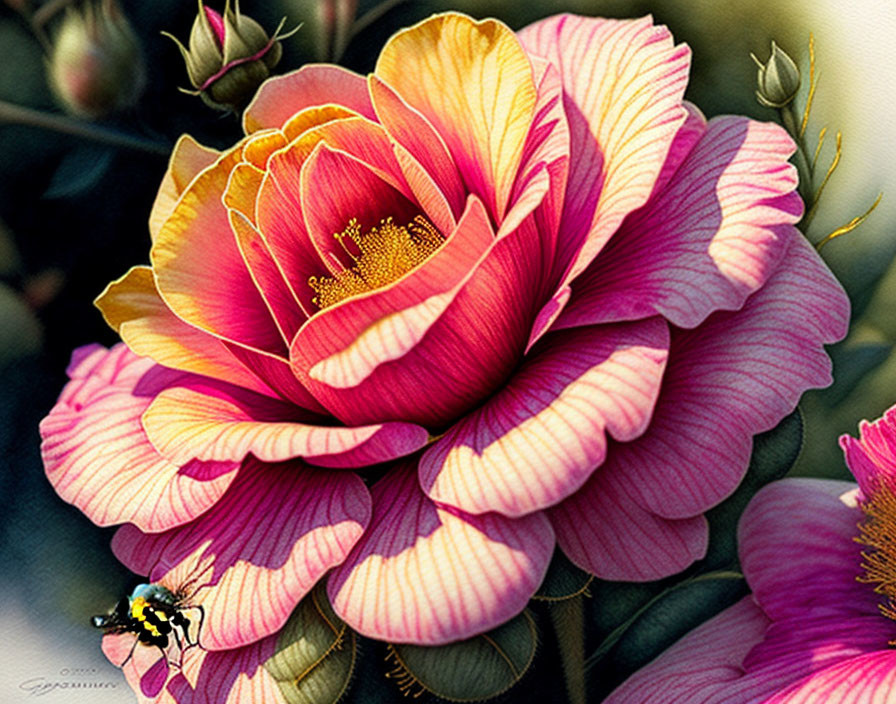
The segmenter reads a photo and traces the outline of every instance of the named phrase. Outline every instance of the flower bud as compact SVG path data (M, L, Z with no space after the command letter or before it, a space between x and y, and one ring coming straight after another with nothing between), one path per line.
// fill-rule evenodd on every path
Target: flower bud
M289 5L302 20L309 49L315 60L323 62L337 62L341 57L350 38L357 11L358 0L287 0Z
M48 64L49 84L67 112L93 120L133 105L142 91L145 81L145 73L139 43L125 16L114 0L103 0L86 4L81 12L69 7L53 43Z
M782 108L788 105L795 97L799 89L801 81L799 69L793 60L772 40L771 45L771 54L768 61L764 65L753 53L751 56L758 67L757 88L756 94L758 102L767 107Z
M183 90L188 93L198 95L212 108L224 110L236 110L245 106L279 61L282 53L279 41L292 33L279 35L283 20L271 38L255 20L239 13L239 0L234 0L234 6L227 0L223 15L203 5L202 0L198 0L199 10L191 31L187 48L174 35L163 33L176 42L185 61L189 79L195 91Z

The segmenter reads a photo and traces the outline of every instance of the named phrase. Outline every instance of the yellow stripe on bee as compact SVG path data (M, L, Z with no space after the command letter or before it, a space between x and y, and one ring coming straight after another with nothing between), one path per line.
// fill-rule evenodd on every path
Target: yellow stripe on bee
M148 604L143 597L138 597L132 601L131 610L132 617L140 621L144 621L145 617L143 613Z

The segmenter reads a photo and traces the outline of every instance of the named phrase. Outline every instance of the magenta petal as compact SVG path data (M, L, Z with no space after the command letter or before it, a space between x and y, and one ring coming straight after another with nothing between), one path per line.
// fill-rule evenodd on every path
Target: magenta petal
M509 519L496 514L473 516L433 503L420 491L414 466L406 464L393 469L372 488L374 510L371 526L348 558L328 579L328 592L335 612L359 633L381 640L435 645L466 638L495 627L521 612L544 577L555 543L549 521L539 512L521 519Z
M606 456L606 431L619 440L631 440L645 431L658 395L668 350L669 330L660 318L635 324L586 328L546 336L504 388L455 425L420 460L420 484L430 498L475 514L496 511L508 516L521 516L557 503L577 490Z
M847 464L866 496L871 495L882 480L889 482L896 482L896 405L874 422L862 421L859 426L860 438L856 439L848 435L841 436L840 445L844 452Z
M893 694L896 689L896 654L891 650L882 650L866 654L840 662L813 674L767 700L766 704L886 704L892 701Z
M610 242L573 285L574 295L558 325L567 326L636 319L659 313L678 326L690 328L700 324L713 310L737 310L748 296L766 282L790 244L790 225L798 220L803 207L796 192L797 170L787 161L795 146L780 126L729 116L712 119L700 140L674 174L666 187L642 209L628 217ZM692 128L686 124L684 140Z
M737 313L717 312L696 330L678 330L673 333L668 366L654 417L646 434L634 442L613 449L641 503L649 511L668 518L685 518L701 513L733 492L748 467L753 435L771 428L794 409L803 391L830 384L830 362L821 345L843 338L848 324L848 298L804 237L793 229L789 248L776 273Z
M320 425L320 420L287 404L236 388L221 385L195 384L190 387L171 388L160 393L143 416L143 424L150 440L168 459L176 462L194 458L205 460L242 460L250 453L260 460L272 462L301 457L313 465L332 467L355 467L372 465L412 453L427 443L430 434L423 428L409 423L394 422L360 427L328 426Z
M272 465L248 459L230 489L213 508L191 524L160 534L146 535L130 525L122 526L113 538L112 548L118 558L134 572L149 575L149 580L188 590L188 604L204 606L205 614L199 637L201 645L210 650L230 649L255 641L280 629L297 603L327 570L341 563L363 532L370 518L370 497L361 479L354 474L316 470L294 461Z
M99 526L130 522L149 532L161 531L188 522L208 509L224 492L233 480L238 464L231 462L197 462L189 458L180 463L172 463L159 454L148 439L141 425L141 416L152 400L153 392L169 384L185 379L188 375L156 366L151 360L137 357L121 343L110 350L97 346L90 346L91 354L85 358L77 352L69 369L72 377L51 412L41 423L42 454L48 478L63 500L74 504Z
M705 555L709 536L708 524L702 515L691 518L674 520L661 518L642 508L630 490L627 477L620 473L611 450L607 460L575 494L548 511L560 548L578 566L601 579L620 581L653 581L680 572Z

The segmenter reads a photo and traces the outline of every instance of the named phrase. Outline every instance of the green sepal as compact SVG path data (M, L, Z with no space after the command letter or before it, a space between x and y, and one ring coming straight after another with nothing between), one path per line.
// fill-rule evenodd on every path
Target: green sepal
M386 675L395 680L402 692L413 696L425 691L443 699L456 702L473 702L487 700L502 694L519 682L533 662L537 648L538 636L534 620L527 610L496 629L469 639L441 646L430 647L406 644L388 644L388 656L395 668Z
M569 599L585 594L593 576L575 566L558 547L554 553L546 575L539 589L533 596L534 600L551 602Z
M280 633L275 653L263 666L275 681L288 704L334 704L340 700L348 687L355 664L357 647L356 635L331 609L324 586L320 585L301 601Z

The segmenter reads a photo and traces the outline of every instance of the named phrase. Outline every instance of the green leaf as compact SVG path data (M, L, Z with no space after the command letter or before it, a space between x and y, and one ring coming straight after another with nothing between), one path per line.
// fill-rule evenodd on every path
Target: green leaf
M833 365L833 372L834 382L830 387L820 392L819 396L828 407L833 407L841 403L854 389L864 377L885 362L893 349L893 345L886 343L871 342L863 344L835 345L828 349Z
M82 145L74 148L63 157L44 193L44 197L50 199L75 198L84 195L99 183L110 167L115 153L112 149L88 145Z
M275 681L288 704L334 704L341 698L348 686L354 666L357 646L355 634L334 613L327 599L325 588L319 584L298 606L281 632L275 654L265 662L264 667Z
M544 580L536 593L532 598L539 601L560 601L583 595L594 577L575 566L558 547L555 551Z
M472 638L443 646L428 647L408 644L389 644L389 656L396 666L389 676L396 679L401 690L406 693L417 693L427 691L439 697L458 702L482 701L500 695L518 682L530 667L535 655L537 644L537 632L532 617L525 611L520 615L496 629Z

